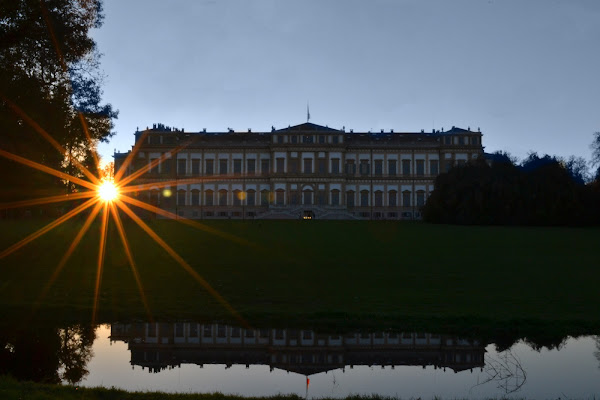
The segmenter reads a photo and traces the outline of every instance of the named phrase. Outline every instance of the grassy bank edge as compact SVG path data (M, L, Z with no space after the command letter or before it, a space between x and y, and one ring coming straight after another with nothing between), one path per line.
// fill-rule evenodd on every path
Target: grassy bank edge
M113 388L86 388L74 386L45 384L30 382L20 382L9 376L0 376L0 398L8 400L18 399L37 400L100 400L110 400L114 399L125 400L155 400L159 399L176 400L235 400L239 399L250 400L255 399L268 400L300 400L304 398L292 394L264 397L246 397L239 395L226 395L219 393L199 393L187 394L156 392L130 392ZM402 398L376 395L364 396L347 396L345 400L400 400ZM328 398L318 398L322 400L328 400ZM437 396L432 399L439 399Z

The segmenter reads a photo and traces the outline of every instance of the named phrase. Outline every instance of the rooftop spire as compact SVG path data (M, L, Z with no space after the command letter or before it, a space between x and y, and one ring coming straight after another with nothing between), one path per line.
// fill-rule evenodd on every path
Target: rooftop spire
M307 102L307 121L308 123L310 119L309 104L307 100Z

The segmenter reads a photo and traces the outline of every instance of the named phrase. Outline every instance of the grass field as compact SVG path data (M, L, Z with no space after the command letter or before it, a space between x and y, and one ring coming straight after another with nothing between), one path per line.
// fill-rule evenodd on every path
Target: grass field
M469 227L372 221L207 221L210 227L236 236L243 241L231 241L173 221L155 220L148 224L250 323L311 323L334 326L398 326L409 320L524 321L571 324L600 328L600 299L597 294L600 280L600 228ZM161 248L133 223L126 223L126 230L152 315L156 319L231 319L230 313ZM29 313L38 300L43 288L84 221L67 223L0 261L0 307L6 315ZM34 318L68 320L92 316L100 226L94 225L37 308ZM146 317L146 313L115 227L111 225L100 291L99 322ZM5 249L49 221L0 221L0 250Z

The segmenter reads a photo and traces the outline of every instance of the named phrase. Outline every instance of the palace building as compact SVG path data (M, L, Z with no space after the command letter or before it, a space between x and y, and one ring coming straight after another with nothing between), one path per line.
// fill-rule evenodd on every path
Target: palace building
M149 190L134 194L140 199L185 218L198 219L229 218L242 219L420 219L420 210L433 190L435 177L455 165L460 165L483 156L482 132L454 127L448 131L416 132L355 132L307 123L281 129L272 128L270 132L239 132L231 130L224 132L188 132L159 124L135 133L136 142L143 141L128 168L126 176L141 168L153 166L135 180L134 184L144 184ZM130 152L114 153L115 171L119 169Z

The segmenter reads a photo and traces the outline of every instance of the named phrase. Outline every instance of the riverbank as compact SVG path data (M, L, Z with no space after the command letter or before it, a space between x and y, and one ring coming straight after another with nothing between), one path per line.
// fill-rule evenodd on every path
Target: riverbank
M596 295L600 272L597 264L600 228L471 227L371 221L209 221L205 225L226 234L219 236L173 221L155 220L148 223L159 236L249 324L355 327L406 327L406 321L418 325L431 319L448 325L457 320L462 325L484 325L491 321L542 324L560 323L594 330L600 327L600 301ZM187 320L236 320L231 311L133 222L125 222L125 228L148 307L148 314L115 227L110 225L100 288L96 322L138 319ZM5 315L64 321L89 319L93 311L100 237L99 224L93 226L43 297L44 289L83 223L79 220L67 223L0 261L0 307ZM49 221L0 221L0 249L6 249Z

